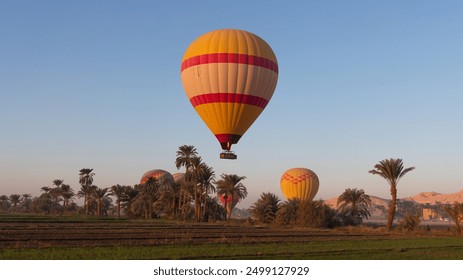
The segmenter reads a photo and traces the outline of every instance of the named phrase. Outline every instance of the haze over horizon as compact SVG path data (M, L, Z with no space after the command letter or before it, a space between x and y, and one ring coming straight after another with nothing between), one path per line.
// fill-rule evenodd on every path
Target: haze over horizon
M316 172L320 180L320 188L315 199L326 199L337 196L347 188L362 188L368 194L385 198L390 197L388 184L381 178L368 173L378 161L388 158L402 158L406 167L417 167L401 180L398 187L398 198L425 192L454 193L463 189L462 166L463 113L461 109L463 102L463 38L460 34L463 29L463 3L459 1L389 1L385 4L366 1L292 1L284 4L279 1L234 1L232 5L228 2L138 1L134 3L108 1L7 1L0 2L0 132L0 194L27 193L39 196L41 187L50 185L53 179L62 179L77 192L79 168L94 168L95 186L109 187L115 184L135 185L146 171L160 168L175 174L175 153L180 145L194 145L206 163L215 169L217 179L224 173L244 176L249 196L236 207L245 208L253 204L262 192L273 192L283 199L279 184L282 173L293 167L306 167ZM180 79L180 63L186 49L193 40L206 32L222 28L243 29L259 35L272 47L278 60L279 78L276 90L266 109L233 149L239 157L235 161L219 159L220 145L198 116L186 97Z

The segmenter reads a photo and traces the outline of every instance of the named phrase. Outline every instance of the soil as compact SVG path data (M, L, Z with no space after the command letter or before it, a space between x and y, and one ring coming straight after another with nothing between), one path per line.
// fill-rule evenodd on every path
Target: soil
M377 230L363 232L359 231L337 230L307 229L272 227L244 225L211 224L193 223L159 223L151 221L129 221L125 222L85 221L79 222L47 221L43 222L31 221L23 221L19 222L9 221L0 223L0 249L9 248L34 248L57 247L89 247L112 246L148 246L166 244L180 244L251 243L300 242L306 242L340 240L386 239L392 236Z

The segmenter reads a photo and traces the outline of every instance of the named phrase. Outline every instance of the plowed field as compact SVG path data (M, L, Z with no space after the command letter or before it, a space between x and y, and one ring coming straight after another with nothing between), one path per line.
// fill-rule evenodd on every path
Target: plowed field
M18 222L10 221L8 222L0 222L0 248L34 248L53 247L132 246L145 246L170 244L183 244L250 243L308 242L316 241L349 240L384 239L388 237L383 233L358 233L330 230L298 229L266 227L205 224L170 224L138 221L114 222L103 222L90 221L86 222L40 221L22 221Z

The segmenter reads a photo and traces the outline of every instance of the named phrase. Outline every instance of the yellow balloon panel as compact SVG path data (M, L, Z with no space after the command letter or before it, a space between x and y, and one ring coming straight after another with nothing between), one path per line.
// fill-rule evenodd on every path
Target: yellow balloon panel
M214 135L221 134L226 134L243 135L256 119L263 110L262 108L250 105L237 103L211 103L200 105L195 107L195 109L199 115L207 125Z
M226 29L222 29L209 32L196 39L189 47L185 53L182 62L189 58L211 53L233 53L251 55L265 58L271 60L276 63L277 61L275 56L271 48L265 41L255 34L242 30Z
M280 182L281 189L284 195L288 200L293 198L313 200L319 188L319 180L316 174L312 170L304 168L294 168L286 171L282 176Z

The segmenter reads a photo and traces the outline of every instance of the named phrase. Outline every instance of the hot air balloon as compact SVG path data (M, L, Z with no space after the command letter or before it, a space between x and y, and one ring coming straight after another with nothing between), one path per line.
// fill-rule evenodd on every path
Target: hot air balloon
M155 169L145 173L140 180L140 184L144 184L148 179L148 178L152 177L158 180L167 180L170 182L174 182L174 178L173 177L169 172L159 169Z
M185 173L175 173L174 172L173 177L175 183L179 183L184 179L185 175Z
M315 196L318 191L319 185L319 180L316 174L312 170L305 168L294 168L286 171L282 176L280 182L281 189L284 195L288 200L294 198L305 200L312 200Z
M239 201L240 200L239 197L235 197L232 201L232 196L228 196L226 200L225 199L225 195L223 195L219 197L219 199L222 204L226 209L227 210L227 214L229 215L231 211L236 205Z
M187 96L196 111L211 131L216 137L224 151L221 154L221 158L236 159L237 155L230 151L232 145L237 143L265 108L270 100L276 87L278 75L278 65L274 52L266 42L258 36L247 31L230 29L222 29L209 32L199 37L189 45L181 62L181 79Z

